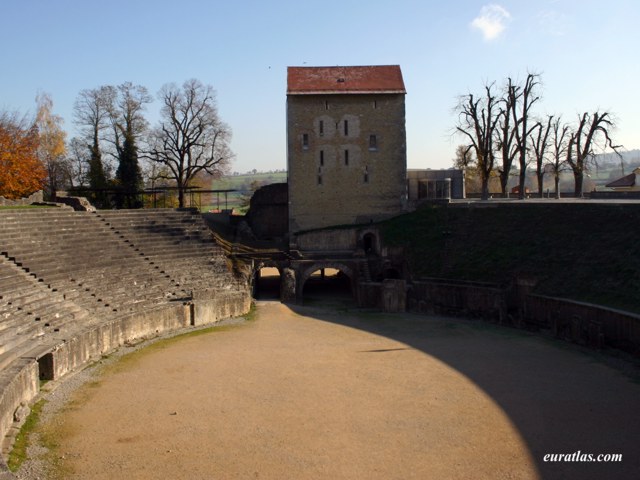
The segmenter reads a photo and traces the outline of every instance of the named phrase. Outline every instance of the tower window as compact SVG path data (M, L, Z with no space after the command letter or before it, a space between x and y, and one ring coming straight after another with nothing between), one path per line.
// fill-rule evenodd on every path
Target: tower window
M348 166L349 164L349 150L345 150L344 153L344 162L345 166Z
M327 101L325 101L325 110L329 110L329 102Z
M321 119L319 122L319 135L322 136L324 135L324 123Z
M369 136L369 150L377 150L378 148L377 137L378 136L373 134Z
M302 145L303 149L308 149L309 147L309 136L307 133L303 133L305 134L302 134Z
M369 176L368 167L365 167L364 174L364 183L369 183Z
M347 136L348 136L349 132L348 125L348 120L344 120L344 135Z
M374 101L373 104L373 108L376 109L377 109L377 101Z
M324 166L324 151L322 150L320 150L319 157L320 166Z

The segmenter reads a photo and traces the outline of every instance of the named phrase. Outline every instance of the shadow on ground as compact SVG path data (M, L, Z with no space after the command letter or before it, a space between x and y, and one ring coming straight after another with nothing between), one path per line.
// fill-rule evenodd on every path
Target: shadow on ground
M405 314L387 314L357 309L352 300L343 295L337 298L328 296L305 299L305 306L289 306L297 313L323 321L355 328L392 339L440 360L466 376L494 400L511 420L527 444L542 479L574 478L587 479L636 479L640 470L640 417L637 413L640 402L640 370L637 363L630 360L620 360L522 331L477 321ZM621 463L544 462L545 454L623 454ZM366 354L389 355L390 350L383 349ZM624 374L620 369L621 365L627 368Z

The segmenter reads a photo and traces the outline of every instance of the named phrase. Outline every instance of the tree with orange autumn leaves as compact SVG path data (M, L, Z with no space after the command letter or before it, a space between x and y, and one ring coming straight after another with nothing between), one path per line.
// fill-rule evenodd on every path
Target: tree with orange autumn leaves
M47 173L45 168L38 158L39 136L36 127L24 117L6 112L0 112L0 195L6 198L14 199L27 196L43 188L47 177Z

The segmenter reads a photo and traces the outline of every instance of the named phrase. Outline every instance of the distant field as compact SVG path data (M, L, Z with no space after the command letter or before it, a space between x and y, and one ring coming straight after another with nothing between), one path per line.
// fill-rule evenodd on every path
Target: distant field
M281 172L265 173L259 172L254 174L230 175L217 180L213 180L210 188L213 190L236 190L236 192L229 192L226 197L226 204L224 194L211 194L208 199L203 197L202 201L203 205L202 210L210 210L218 208L218 196L220 199L220 208L225 208L237 210L244 214L243 201L252 193L252 184L259 183L260 186L276 183L287 182L287 172Z

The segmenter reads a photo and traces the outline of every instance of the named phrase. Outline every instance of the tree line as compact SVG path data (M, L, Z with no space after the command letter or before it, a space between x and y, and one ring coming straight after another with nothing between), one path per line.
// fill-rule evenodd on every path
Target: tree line
M535 108L541 99L541 75L536 73L529 73L523 83L508 77L502 86L498 87L495 82L485 84L481 94L468 93L459 97L455 110L458 116L454 131L468 142L457 148L455 164L460 168L473 167L478 173L481 184L481 199L489 198L489 181L492 176L498 175L503 196L507 193L508 179L516 166L519 172L518 193L520 199L525 198L525 182L527 169L531 164L535 169L538 191L542 197L544 174L548 172L554 176L555 192L559 197L559 180L561 170L569 168L574 176L574 196L583 196L584 177L597 151L609 148L617 153L621 146L614 144L610 132L616 127L610 113L605 111L584 112L578 116L575 122L564 122L561 115L535 116Z
M19 198L44 187L47 198L55 198L57 190L88 186L90 199L100 208L135 208L141 206L137 193L144 188L144 177L148 186L155 187L160 182L176 187L180 208L185 204L185 189L193 184L199 175L206 174L216 177L226 172L233 157L230 147L231 128L219 118L214 87L191 78L180 86L173 83L165 84L157 94L161 107L158 123L151 128L146 117L146 108L153 100L146 87L128 82L115 86L107 85L80 91L73 106L73 122L80 134L67 141L61 117L53 113L53 101L48 94L39 94L36 100L37 112L33 119L14 113L0 112L0 195L10 198ZM116 192L115 198L107 192Z

